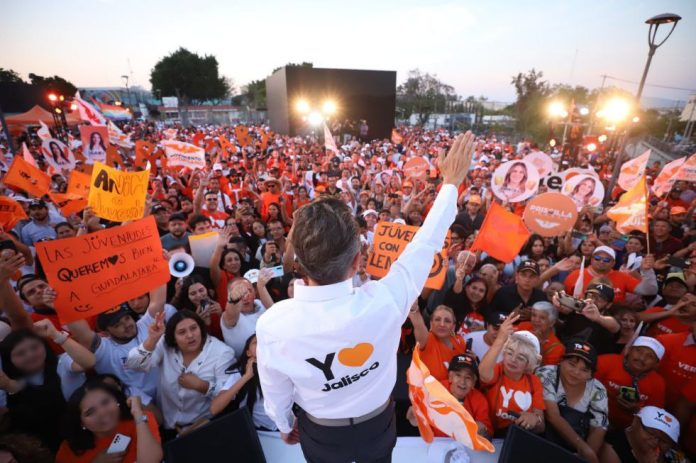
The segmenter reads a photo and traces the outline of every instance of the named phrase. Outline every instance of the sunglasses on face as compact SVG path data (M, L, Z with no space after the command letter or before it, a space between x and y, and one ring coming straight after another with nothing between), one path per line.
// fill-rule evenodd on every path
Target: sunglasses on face
M593 256L593 259L597 261L600 261L606 263L610 263L613 259L609 257Z

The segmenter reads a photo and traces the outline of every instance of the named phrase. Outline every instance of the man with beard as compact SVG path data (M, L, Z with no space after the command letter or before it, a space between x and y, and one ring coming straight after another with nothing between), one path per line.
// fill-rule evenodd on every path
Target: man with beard
M169 233L161 236L162 247L167 250L177 247L188 246L188 238L189 234L186 229L186 216L182 213L176 213L169 216L168 228Z
M33 199L28 206L30 221L22 228L21 235L22 242L28 246L32 246L37 242L46 239L56 239L57 236L55 230L51 224L48 209L46 203L40 199Z

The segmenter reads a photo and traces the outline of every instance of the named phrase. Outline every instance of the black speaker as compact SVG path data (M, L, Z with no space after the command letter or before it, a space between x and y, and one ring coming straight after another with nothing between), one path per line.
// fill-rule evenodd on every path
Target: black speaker
M248 410L244 407L209 423L185 436L170 441L164 446L165 459L166 463L179 463L202 462L210 463L221 462L250 463L265 463L266 461L260 441Z
M530 460L548 462L581 463L585 462L585 460L536 434L527 431L516 425L511 425L505 438L498 463L528 463Z

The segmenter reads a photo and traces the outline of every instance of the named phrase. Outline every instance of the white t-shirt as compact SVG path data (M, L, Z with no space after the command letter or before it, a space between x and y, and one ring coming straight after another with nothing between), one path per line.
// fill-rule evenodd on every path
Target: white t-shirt
M245 344L249 337L253 335L256 331L256 325L259 318L266 310L262 302L258 299L254 301L254 312L250 313L241 313L237 324L233 327L226 327L223 317L220 317L220 324L224 342L229 346L239 355L243 354Z
M257 397L252 410L252 417L255 427L262 427L270 430L277 431L278 429L273 421L265 412L263 397L260 390L257 391ZM242 376L239 371L234 371L229 377L220 391L228 390L234 386L241 378ZM247 402L247 396L240 403L240 408L246 406Z
M490 348L490 346L484 341L483 337L486 333L486 331L476 331L465 334L463 337L467 344L471 343L471 346L470 350L473 351L480 361L481 361L483 357ZM502 354L500 354L496 362L502 361Z

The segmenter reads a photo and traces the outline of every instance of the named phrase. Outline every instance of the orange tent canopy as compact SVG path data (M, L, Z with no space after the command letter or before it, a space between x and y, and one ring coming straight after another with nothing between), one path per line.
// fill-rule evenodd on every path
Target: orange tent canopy
M43 121L47 126L55 126L52 114L50 112L38 105L36 105L28 111L24 113L8 116L5 119L8 126L28 126L39 125L39 121ZM78 113L66 113L66 120L69 125L78 125L81 121Z

